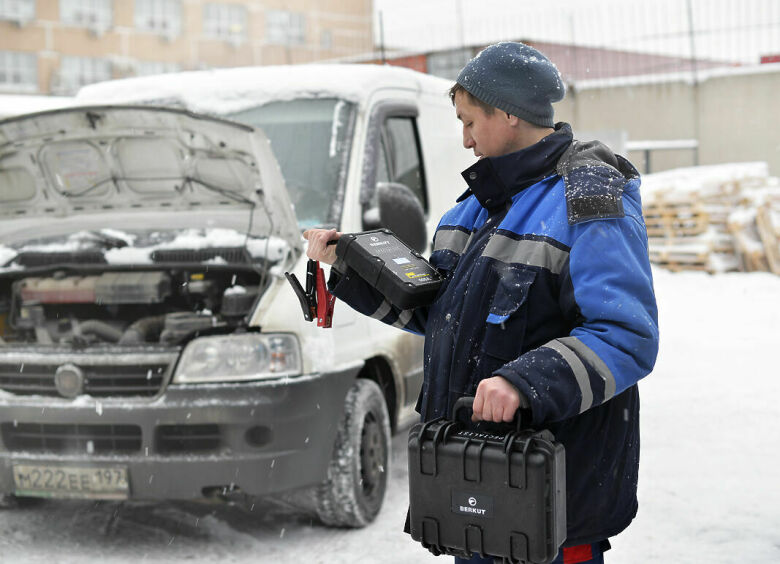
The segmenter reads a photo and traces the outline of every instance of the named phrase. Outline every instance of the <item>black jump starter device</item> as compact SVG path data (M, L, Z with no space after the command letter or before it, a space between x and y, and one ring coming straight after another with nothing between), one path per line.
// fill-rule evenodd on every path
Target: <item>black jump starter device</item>
M387 229L379 229L359 233L343 234L336 243L336 255L370 285L375 288L393 305L401 309L409 309L429 305L435 299L442 282L442 276L420 253L412 249L398 238L393 232Z

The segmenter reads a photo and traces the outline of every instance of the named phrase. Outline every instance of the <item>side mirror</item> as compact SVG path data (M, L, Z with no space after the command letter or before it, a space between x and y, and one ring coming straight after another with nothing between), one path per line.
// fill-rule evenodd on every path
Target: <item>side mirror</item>
M405 184L386 182L381 182L376 184L376 191L378 206L368 210L364 213L363 222L365 229L387 228L394 232L403 242L419 252L424 252L427 245L427 232L425 221L424 211L419 201L412 191Z

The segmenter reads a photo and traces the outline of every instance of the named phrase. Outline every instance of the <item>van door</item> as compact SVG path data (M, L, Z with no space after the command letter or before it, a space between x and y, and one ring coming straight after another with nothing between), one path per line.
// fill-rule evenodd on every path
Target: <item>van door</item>
M428 190L417 122L418 111L415 105L408 102L387 102L375 108L367 136L366 153L375 155L375 159L368 159L364 171L360 198L363 216L363 230L379 228L377 215L371 212L377 208L376 183L381 182L395 182L407 186L417 198L427 217L429 204ZM373 339L379 343L387 343L384 353L395 366L397 373L403 378L404 406L409 411L416 402L423 379L423 338L380 324L371 323L370 328Z

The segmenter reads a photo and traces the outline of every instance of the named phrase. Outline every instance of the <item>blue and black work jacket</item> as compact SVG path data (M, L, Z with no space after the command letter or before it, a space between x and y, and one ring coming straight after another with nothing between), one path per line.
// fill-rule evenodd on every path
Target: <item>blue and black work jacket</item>
M528 401L527 427L550 429L566 449L567 499L567 546L595 542L619 533L632 521L637 509L636 493L639 455L639 398L636 383L653 369L658 347L658 323L639 188L640 180L635 167L600 143L573 141L570 127L560 122L553 133L531 147L499 157L483 158L462 173L469 189L443 217L435 234L430 262L446 276L441 289L430 307L399 311L349 269L331 279L333 293L359 311L400 328L425 335L424 381L417 407L424 421L451 414L454 402L463 395L473 395L481 380L499 374L515 385Z

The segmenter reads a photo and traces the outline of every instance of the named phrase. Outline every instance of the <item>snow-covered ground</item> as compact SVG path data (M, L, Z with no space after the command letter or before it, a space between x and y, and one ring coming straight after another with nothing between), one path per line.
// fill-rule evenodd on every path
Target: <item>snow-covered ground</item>
M663 338L656 370L642 384L642 449L639 515L631 527L615 539L606 561L622 564L780 562L780 408L780 375L776 360L780 343L780 277L764 273L711 275L654 270ZM401 532L406 509L405 432L393 438L394 462L386 504L377 521L363 530L331 530L277 503L261 502L245 507L184 503L42 502L10 511L0 511L0 563L72 563L205 562L344 563L451 562L450 558L434 558Z
M780 364L777 356L780 345L780 277L766 273L709 275L701 273L672 274L662 270L654 270L661 329L661 349L655 370L640 386L642 397L642 449L640 467L640 512L630 528L614 540L610 559L622 563L673 562L677 564L694 563L780 562L780 406Z

